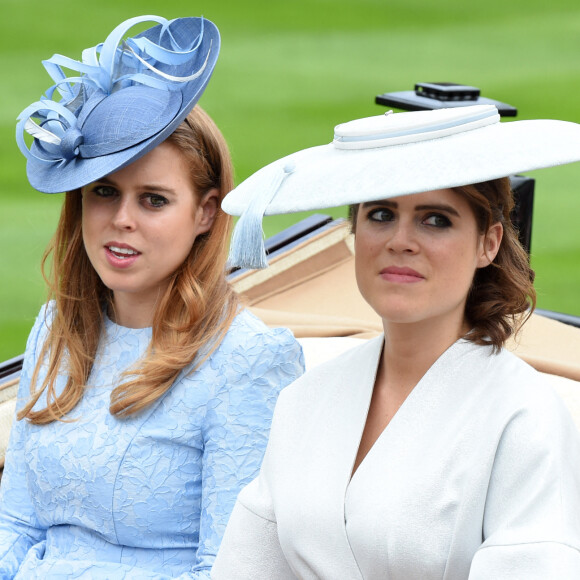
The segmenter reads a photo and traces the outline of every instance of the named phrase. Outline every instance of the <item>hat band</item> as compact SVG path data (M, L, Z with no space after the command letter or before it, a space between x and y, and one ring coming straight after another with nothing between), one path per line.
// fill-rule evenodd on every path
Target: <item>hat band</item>
M482 111L455 119L444 121L430 125L423 125L419 127L387 129L385 132L372 134L342 135L335 133L333 142L334 148L347 150L386 147L435 139L472 130L499 123L500 117L495 107L489 107Z

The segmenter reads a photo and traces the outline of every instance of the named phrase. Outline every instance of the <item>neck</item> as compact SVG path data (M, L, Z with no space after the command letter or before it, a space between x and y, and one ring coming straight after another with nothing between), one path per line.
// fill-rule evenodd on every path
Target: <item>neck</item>
M382 380L392 389L408 393L419 381L438 358L468 330L464 320L460 319L451 324L447 321L443 324L438 324L437 321L430 320L417 323L395 323L383 320L383 325L385 337L385 341L380 371Z
M136 296L129 296L114 294L113 306L108 313L110 318L118 325L129 328L146 328L152 326L156 308L157 300L151 301L152 300L140 301Z

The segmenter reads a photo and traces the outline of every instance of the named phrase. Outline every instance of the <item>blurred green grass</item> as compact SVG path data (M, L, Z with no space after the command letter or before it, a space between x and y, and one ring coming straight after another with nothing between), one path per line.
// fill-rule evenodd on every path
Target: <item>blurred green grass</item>
M219 64L201 102L222 129L232 149L238 182L263 165L294 150L331 141L334 124L359 117L382 113L385 109L373 103L376 93L411 89L417 81L451 81L479 86L485 95L518 106L520 118L557 118L580 122L580 6L576 0L555 0L549 4L538 0L489 1L481 4L452 0L441 3L417 0L401 3L390 0L269 0L201 0L192 3L181 0L132 0L83 3L55 0L49 6L36 0L0 0L0 67L3 77L0 117L0 275L0 361L18 354L24 350L26 336L45 294L39 271L40 257L56 223L62 197L35 193L26 182L25 163L13 140L16 114L40 96L51 83L40 62L56 52L79 59L82 49L100 42L122 20L140 14L159 14L168 18L201 14L217 23L223 36ZM579 165L534 172L536 187L532 263L537 272L538 306L580 315L580 237L576 223L580 210ZM266 218L265 231L268 236L297 220L297 215Z

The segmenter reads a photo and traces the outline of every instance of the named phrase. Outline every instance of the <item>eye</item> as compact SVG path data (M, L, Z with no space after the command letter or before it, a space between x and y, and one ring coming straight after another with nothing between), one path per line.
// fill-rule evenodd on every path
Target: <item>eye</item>
M452 224L449 218L444 215L440 214L431 214L425 218L422 223L426 225L431 226L438 228L446 228L451 226Z
M169 202L167 198L161 195L157 194L148 194L144 196L149 206L156 209L161 208L168 204Z
M92 188L92 192L99 197L107 198L111 197L117 193L113 187L106 185L96 185Z
M371 221L378 222L388 222L393 220L394 216L393 212L389 209L385 208L379 208L372 210L367 214L367 218Z

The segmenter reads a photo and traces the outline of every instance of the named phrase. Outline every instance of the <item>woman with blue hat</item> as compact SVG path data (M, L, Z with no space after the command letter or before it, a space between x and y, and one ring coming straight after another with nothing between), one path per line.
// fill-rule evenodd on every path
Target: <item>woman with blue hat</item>
M17 411L0 492L0 578L207 578L239 489L257 474L267 439L272 410L279 391L303 372L302 351L288 330L270 329L240 306L224 275L230 218L219 209L222 198L234 186L228 147L213 121L196 104L211 76L219 51L220 35L212 22L201 18L166 19L150 16L131 19L115 29L102 44L84 51L80 63L56 54L44 64L55 83L46 96L21 112L16 138L27 159L27 175L32 186L45 193L67 192L57 230L44 258L52 264L47 275L50 301L41 311L29 337L20 382ZM150 21L155 24L135 37L125 38L134 25ZM62 68L78 71L78 77L66 77Z
M281 393L276 406L268 446L258 478L240 493L211 575L217 580L271 578L397 580L580 579L580 435L566 407L541 374L502 347L528 317L535 304L532 270L509 217L514 202L507 175L580 160L580 125L549 120L500 123L496 108L487 105L377 116L337 126L332 143L295 153L258 171L226 197L223 209L240 217L234 235L232 262L260 268L264 257L259 232L263 215L351 204L356 278L361 295L382 319L383 333L331 361L317 365Z

